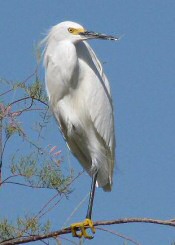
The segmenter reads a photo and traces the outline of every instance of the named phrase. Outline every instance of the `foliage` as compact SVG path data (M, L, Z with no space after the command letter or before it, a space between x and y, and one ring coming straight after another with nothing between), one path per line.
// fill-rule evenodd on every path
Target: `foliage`
M73 171L69 171L67 175L63 174L61 152L56 146L48 145L49 142L45 141L43 132L45 129L50 119L50 115L48 113L48 102L43 83L39 78L36 69L33 74L32 74L22 82L10 82L4 79L0 79L0 82L2 86L0 97L0 185L2 189L4 184L14 184L35 189L39 189L43 188L52 191L56 191L57 195L67 197L71 192L71 183L73 179ZM12 224L8 219L4 218L0 221L0 242L11 238L32 235L49 233L51 225L50 221L43 223L40 218L42 216L47 212L42 208L37 215L20 217ZM18 137L24 142L18 146L18 150L12 153L12 157L8 156L8 167L6 160L7 159L8 145L9 140L16 142ZM26 127L27 116L35 113L34 119L36 118L30 128ZM2 173L5 167L6 168L9 167L8 175L3 174L3 180L2 178ZM15 94L15 99L11 100L10 92L11 93ZM48 204L52 201L50 201L44 205L48 208Z
M49 232L51 228L51 224L50 221L46 221L46 222L41 224L37 218L29 217L25 216L27 217L22 218L18 218L16 221L16 224L11 224L7 219L3 219L0 223L0 242L11 239L12 238L20 237L26 235L32 235L45 234Z
M56 158L46 151L41 153L36 152L26 156L21 156L21 158L17 156L12 157L11 170L12 175L20 176L24 177L25 183L29 186L31 186L37 188L43 188L54 189L60 193L68 195L71 191L70 188L70 184L72 180L73 176L73 172L72 170L72 175L66 176L68 177L63 176L63 174L61 168L61 160Z
M30 97L39 101L47 103L48 101L47 96L45 94L45 90L43 86L43 82L42 84L41 82L37 77L35 83L33 83L33 84L29 86L25 86L24 88L27 95Z

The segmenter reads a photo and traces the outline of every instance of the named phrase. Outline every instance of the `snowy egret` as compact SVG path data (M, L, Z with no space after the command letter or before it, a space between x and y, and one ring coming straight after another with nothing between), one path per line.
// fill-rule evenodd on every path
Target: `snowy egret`
M45 70L46 88L49 98L51 108L58 123L63 136L67 142L67 145L83 167L92 178L91 189L87 214L85 221L80 223L72 224L72 234L77 237L94 238L87 233L86 229L89 227L94 234L96 232L91 219L93 202L95 191L95 183L98 187L102 187L104 191L111 191L115 156L115 143L114 124L113 107L109 83L105 75L101 64L94 52L86 40L91 39L116 40L119 38L85 30L81 25L69 21L65 21L53 26L45 40L46 48L45 46L44 62Z

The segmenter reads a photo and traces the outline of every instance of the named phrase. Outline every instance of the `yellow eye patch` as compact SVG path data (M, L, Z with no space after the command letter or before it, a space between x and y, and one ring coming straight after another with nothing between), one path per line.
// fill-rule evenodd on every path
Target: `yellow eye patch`
M80 33L86 31L82 28L78 28L78 29L71 27L68 28L69 33L73 34L74 35L78 35Z

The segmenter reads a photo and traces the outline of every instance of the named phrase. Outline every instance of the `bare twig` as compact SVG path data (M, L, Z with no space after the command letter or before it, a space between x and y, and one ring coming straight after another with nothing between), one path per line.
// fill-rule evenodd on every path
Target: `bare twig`
M71 233L71 227L67 227L67 228L52 232L51 232L47 234L35 235L26 237L14 238L4 241L0 243L2 245L9 245L22 244L36 241L50 238L54 238L59 236L65 234ZM163 225L173 227L175 227L175 222L173 222L170 220L163 220L147 218L122 218L124 219L120 219L105 221L98 221L94 222L94 226L111 225L117 224L132 223L146 223Z
M46 207L59 195L58 191L53 197L49 199L47 203L45 204L44 205L40 211L39 210L38 214L35 215L35 218L39 217L39 218L43 216L42 212L43 212Z
M30 99L35 100L43 104L48 107L48 104L45 102L37 98L29 96L28 96L21 98L15 101L14 101L7 106L11 106L18 103L22 101L25 101Z
M6 181L2 183L5 184L12 184L26 187L38 189L47 189L56 190L53 188L45 187L41 186L33 185L23 183L11 181Z
M4 142L4 146L2 142L2 146L3 145L1 150L0 159L0 175L1 173L3 162L3 157L5 149L7 143L10 138L11 137L7 137Z
M14 88L10 89L6 91L1 94L0 95L1 96L3 96L10 92L14 90Z
M2 159L3 149L3 145L2 130L2 119L0 116L0 186L1 184L2 178L1 174L2 164Z
M50 199L49 200L42 208L35 217L41 218L42 217L47 213L51 211L54 207L58 205L59 202L60 204L60 201L66 196L62 194L61 195L57 202L54 203L51 207L47 208L55 199L60 194L58 193L55 195ZM84 173L84 170L82 171L74 178L72 180L69 184L68 186L69 186L78 178ZM47 209L47 210L44 209L48 208Z
M25 101L32 98L29 96L25 97L24 97L14 101L9 104L8 107L12 107L11 106L18 103L22 101Z
M66 220L63 225L62 228L66 227L66 226L75 213L76 213L85 201L89 195L89 191L85 196L74 209L67 219Z
M44 212L40 214L39 218L43 217L45 214L49 212L55 207L59 204L64 197L62 193L61 195L57 202L55 203L45 211ZM52 199L53 201L56 197ZM58 194L59 194L59 193L58 192Z
M107 229L99 227L96 228L96 229L104 231L112 234L124 239L131 242L136 245L142 245L133 239L127 236L112 230Z
M72 244L78 245L77 244L77 243L71 240L61 236L59 236L60 239L65 240L71 243ZM57 239L57 238L56 237L56 239Z
M6 178L1 182L0 183L1 185L5 183L10 179L15 178L20 176L21 177L27 177L25 175L19 174L13 174L15 175L11 175Z
M38 69L38 65L37 65L33 73L26 78L22 83L23 84L24 84L34 76L37 76ZM0 96L3 96L10 92L14 91L14 87L0 94Z

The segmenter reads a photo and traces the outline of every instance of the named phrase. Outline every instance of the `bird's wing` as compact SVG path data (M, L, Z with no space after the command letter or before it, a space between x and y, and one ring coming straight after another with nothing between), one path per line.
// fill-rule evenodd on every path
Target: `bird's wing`
M108 154L110 159L110 166L112 172L113 168L115 155L115 142L114 123L113 106L111 97L109 84L108 80L103 71L102 65L96 56L93 50L88 43L84 41L79 44L81 45L80 50L83 44L85 46L87 51L83 53L83 57L88 64L96 74L96 81L87 81L88 85L88 90L86 95L88 106L88 110L92 121L96 130L104 142L109 151L108 150Z

